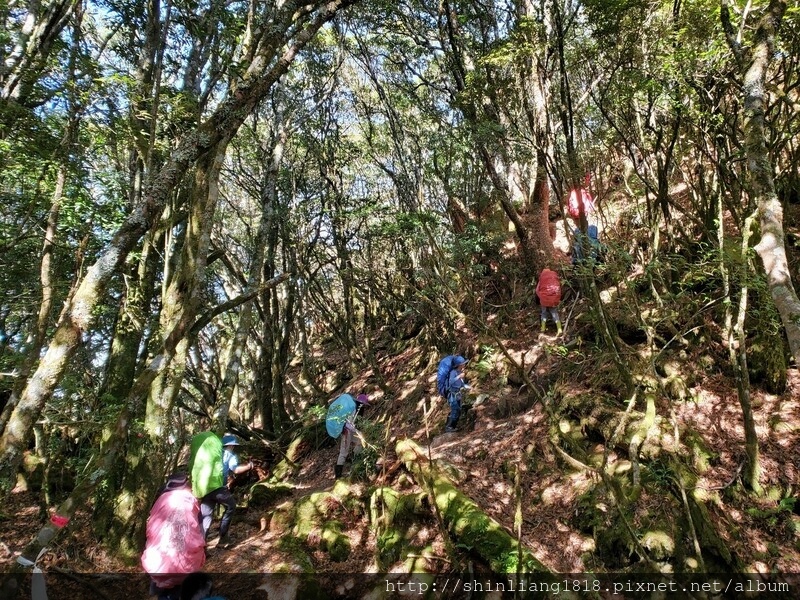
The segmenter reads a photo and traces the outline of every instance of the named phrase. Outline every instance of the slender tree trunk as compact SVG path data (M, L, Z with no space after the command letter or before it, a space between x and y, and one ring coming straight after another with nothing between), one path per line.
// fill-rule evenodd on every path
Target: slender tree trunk
M747 186L748 192L757 204L761 238L755 248L762 261L771 295L781 317L795 363L800 366L800 301L794 288L787 259L783 226L783 207L775 191L774 168L767 147L765 117L767 102L766 81L768 69L774 53L775 38L788 3L784 0L771 0L756 29L751 48L743 47L737 39L731 23L727 0L723 0L721 12L722 23L730 46L744 76L744 123L748 173Z
M747 217L743 226L741 249L741 262L736 278L741 284L735 323L732 307L730 280L724 261L724 222L720 203L720 233L721 271L723 279L725 298L725 324L730 362L736 379L737 393L742 413L745 436L745 448L747 459L743 476L746 487L756 493L761 493L760 476L761 468L759 446L750 394L750 384L747 363L745 320L749 295L748 284L749 267L747 254L754 217Z
M0 62L0 100L11 100L23 103L32 97L31 92L32 87L40 78L48 63L48 59L56 42L75 11L80 11L82 0L57 0L45 3L43 11L39 2L29 3L25 21L13 49Z
M64 201L64 192L69 176L69 161L75 150L75 146L80 130L80 119L81 105L72 91L68 94L68 120L61 147L58 153L60 164L44 237L40 267L41 299L36 324L27 344L25 359L21 367L9 400L0 417L0 434L2 434L14 408L17 404L30 374L36 366L42 349L45 343L55 297L54 276L54 255L57 245L59 215ZM70 51L68 69L70 77L74 76L79 46L81 39L81 27L83 11L78 9L75 16L73 41ZM72 12L72 7L65 5L59 7L66 12L65 17ZM5 65L0 64L0 73ZM41 31L34 35L44 35ZM55 6L50 10L56 10Z
M259 288L264 274L264 263L269 234L273 226L278 199L277 190L277 178L286 140L286 133L281 126L273 141L270 158L262 186L261 217L254 245L255 251L251 261L250 271L245 288L245 293L253 292ZM248 302L242 306L236 332L229 351L222 385L217 397L217 403L214 407L212 429L221 434L226 427L233 393L237 384L242 362L242 357L250 331L252 320L253 302Z

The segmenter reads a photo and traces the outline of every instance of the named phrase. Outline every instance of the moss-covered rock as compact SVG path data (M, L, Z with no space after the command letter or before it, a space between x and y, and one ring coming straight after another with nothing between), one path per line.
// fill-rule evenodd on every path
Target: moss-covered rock
M338 481L332 491L318 492L302 498L295 502L286 502L274 509L270 523L270 530L299 541L309 548L322 550L328 553L332 561L339 562L347 559L351 551L350 539L343 531L343 527L337 517L352 511L356 507L360 507L360 501L350 491L350 486Z
M414 544L414 539L419 531L419 521L430 516L430 508L427 501L427 495L421 492L402 494L390 488L381 487L374 490L370 499L370 521L376 532L377 561L380 568L388 570L399 562L409 560L409 554L420 555L421 548Z
M277 501L291 494L293 488L290 484L284 483L278 483L260 482L253 485L250 491L249 506L261 508L273 504Z

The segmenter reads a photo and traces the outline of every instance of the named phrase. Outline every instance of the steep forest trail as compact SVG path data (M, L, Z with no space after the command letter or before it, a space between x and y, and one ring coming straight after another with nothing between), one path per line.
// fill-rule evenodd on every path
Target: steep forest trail
M333 480L333 467L338 449L331 440L322 440L320 449L307 449L288 481L287 495L269 505L245 510L236 529L244 533L234 550L213 550L206 569L221 572L239 571L269 572L306 569L332 574L373 573L406 568L401 557L391 566L375 559L382 554L369 513L375 487L383 484L410 493L425 493L424 485L412 480L393 452L398 439L413 438L433 460L445 465L455 484L513 536L517 501L522 510L521 540L547 568L563 573L629 568L637 549L620 530L602 531L616 520L597 473L567 464L552 441L554 426L542 404L519 390L484 379L476 384L474 393L489 396L470 416L468 426L453 434L441 434L447 411L445 402L435 397L435 365L428 364L415 375L409 365L422 365L426 359L419 350L406 350L386 363L386 372L407 375L394 378L392 399L378 397L368 417L386 444L373 437L381 456L379 471L367 481ZM741 566L753 571L797 572L800 567L794 516L789 519L774 497L755 501L736 491L743 455L744 437L736 395L722 376L711 376L693 388L694 400L673 405L659 404L658 418L672 421L666 428L682 432L684 449L677 451L675 439L650 440L652 447L641 451L650 458L650 476L629 515L644 547L655 560L668 561L681 541L675 524L684 508L675 500L663 499L671 477L664 451L674 451L696 470L695 492L708 498L708 519ZM754 393L765 481L786 490L798 481L800 446L800 376L792 369L785 394ZM575 363L563 357L563 343L551 335L540 335L528 317L507 346L522 363L522 356L542 356L532 374L539 381L555 380L546 401L556 403L593 394L590 378L575 377ZM331 511L349 542L349 551L333 560L321 527L305 529L283 519L273 524L274 512L315 496L335 499L341 509ZM446 540L431 508L416 532L418 548L426 548L428 558L417 563L418 569L459 573L473 566L470 548L462 548L452 557L453 540ZM564 431L577 430L590 467L598 467L605 449L589 414L580 423L564 418L556 425ZM608 460L608 472L623 474L626 480L632 463L624 451L612 448ZM299 561L294 547L280 543L288 535L299 536L309 562ZM723 552L722 548L705 548L706 561ZM601 392L597 406L608 401ZM606 523L598 514L610 517Z
M435 396L435 362L441 357L410 344L396 354L382 357L381 367L391 392L377 397L367 417L375 426L371 438L380 456L377 472L367 479L334 481L333 470L337 449L331 439L303 452L283 498L245 512L248 534L235 549L213 552L207 569L222 572L242 569L263 572L310 569L318 573L351 574L413 569L462 573L476 562L475 550L448 538L432 506L414 514L418 520L405 555L387 554L381 532L374 522L375 490L385 485L405 494L427 494L424 482L415 481L395 455L397 440L413 438L428 457L444 467L455 485L512 535L520 534L521 542L548 568L560 573L658 568L698 570L693 544L699 544L706 569L736 568L747 572L800 572L800 518L794 500L800 473L800 376L795 368L788 369L785 391L772 394L756 384L752 390L766 496L760 498L745 494L740 485L745 450L742 417L734 386L725 366L726 349L701 336L674 354L680 373L662 372L665 389L651 404L640 398L631 409L615 387L607 356L591 352L592 329L585 300L568 293L561 319L571 321L562 339L538 333L538 309L525 300L498 325L493 339L474 337L463 342L486 362L479 373L473 360L467 373L476 384L472 396L487 395L469 416L468 426L453 434L442 434L447 404ZM274 516L290 505L312 498L338 506L310 529ZM640 441L633 461L627 442L607 447L611 425L625 412L630 413L629 431L647 422L650 428ZM335 519L349 549L334 558L325 540L324 518ZM631 352L647 353L647 348L627 314L616 314ZM603 465L617 483L625 506L619 510L597 468ZM511 361L525 368L538 390L531 390L508 368ZM306 558L302 560L282 543L287 535L298 536ZM569 245L560 228L555 242L563 260ZM717 332L717 325L708 318L701 325L705 332ZM616 287L607 284L602 297L613 298ZM362 389L366 381L357 381L349 389ZM574 448L580 461L563 450ZM632 264L633 277L643 269ZM514 520L519 505L522 520ZM619 230L619 240L630 243ZM630 485L635 476L641 485Z
M725 563L749 571L800 573L800 508L795 503L800 475L800 374L790 367L785 390L772 394L756 383L752 392L766 494L761 498L744 493L740 479L744 450L742 416L716 323L710 316L699 323L700 333L671 356L670 371L661 373L665 391L650 404L640 397L630 409L617 386L609 358L596 345L585 299L567 294L562 319L570 318L564 338L538 332L538 313L527 289L520 290L490 337L470 333L461 343L472 352L468 371L473 397L486 394L456 433L443 434L447 403L435 395L436 350L411 342L380 353L379 360L389 393L372 392L373 403L363 427L374 447L369 475L333 480L337 444L324 433L321 416L307 421L306 436L292 449L293 465L257 493L238 492L243 501L232 528L233 548L210 548L205 570L222 579L229 573L326 573L358 587L357 574L413 569L449 573L481 568L474 548L449 536L434 508L424 498L429 490L397 459L397 441L412 438L444 470L459 489L528 548L547 568L560 573L642 569L643 557L664 568L698 569L692 544L696 537L708 570ZM79 511L69 531L41 561L46 572L139 573L139 569L108 556L93 536L89 509ZM0 522L2 560L7 561L44 520L35 493L15 493ZM389 535L391 526L380 519L390 489L406 502L408 512L399 541ZM622 306L614 315L632 354L647 355L645 341ZM646 422L649 428L634 451L628 440L609 445L610 431L627 411L630 433ZM260 597L250 578L226 579L220 592L231 598ZM326 591L330 597L362 597L351 587L343 592L333 583ZM340 391L364 389L369 383L366 375ZM525 368L534 391L514 371L512 363ZM330 369L344 368L346 357L333 354ZM686 513L696 516L697 532L688 532ZM690 512L681 500L681 492L697 500ZM604 481L598 474L602 464L613 479ZM632 486L633 472L639 470L641 487ZM245 446L244 452L258 456L258 446ZM617 487L618 497L609 492L609 480ZM621 511L613 503L620 498L625 502ZM614 287L608 283L602 291L608 296Z

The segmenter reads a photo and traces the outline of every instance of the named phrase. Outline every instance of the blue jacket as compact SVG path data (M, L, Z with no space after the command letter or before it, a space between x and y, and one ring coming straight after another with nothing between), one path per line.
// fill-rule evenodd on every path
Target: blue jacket
M448 384L448 387L450 394L458 395L461 391L467 384L463 377L463 373L457 369L454 369L450 372Z

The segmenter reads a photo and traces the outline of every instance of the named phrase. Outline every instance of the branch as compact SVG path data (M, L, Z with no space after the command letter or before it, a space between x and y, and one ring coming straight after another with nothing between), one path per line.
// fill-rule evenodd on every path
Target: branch
M251 300L267 289L270 289L289 279L289 273L284 273L276 277L267 281L257 288L242 294L223 303L206 312L190 327L189 336L194 337L217 316L241 305Z
M720 14L720 18L724 34L727 42L740 68L745 64L746 52L737 35L730 18L730 13L728 5L728 0L721 0Z

